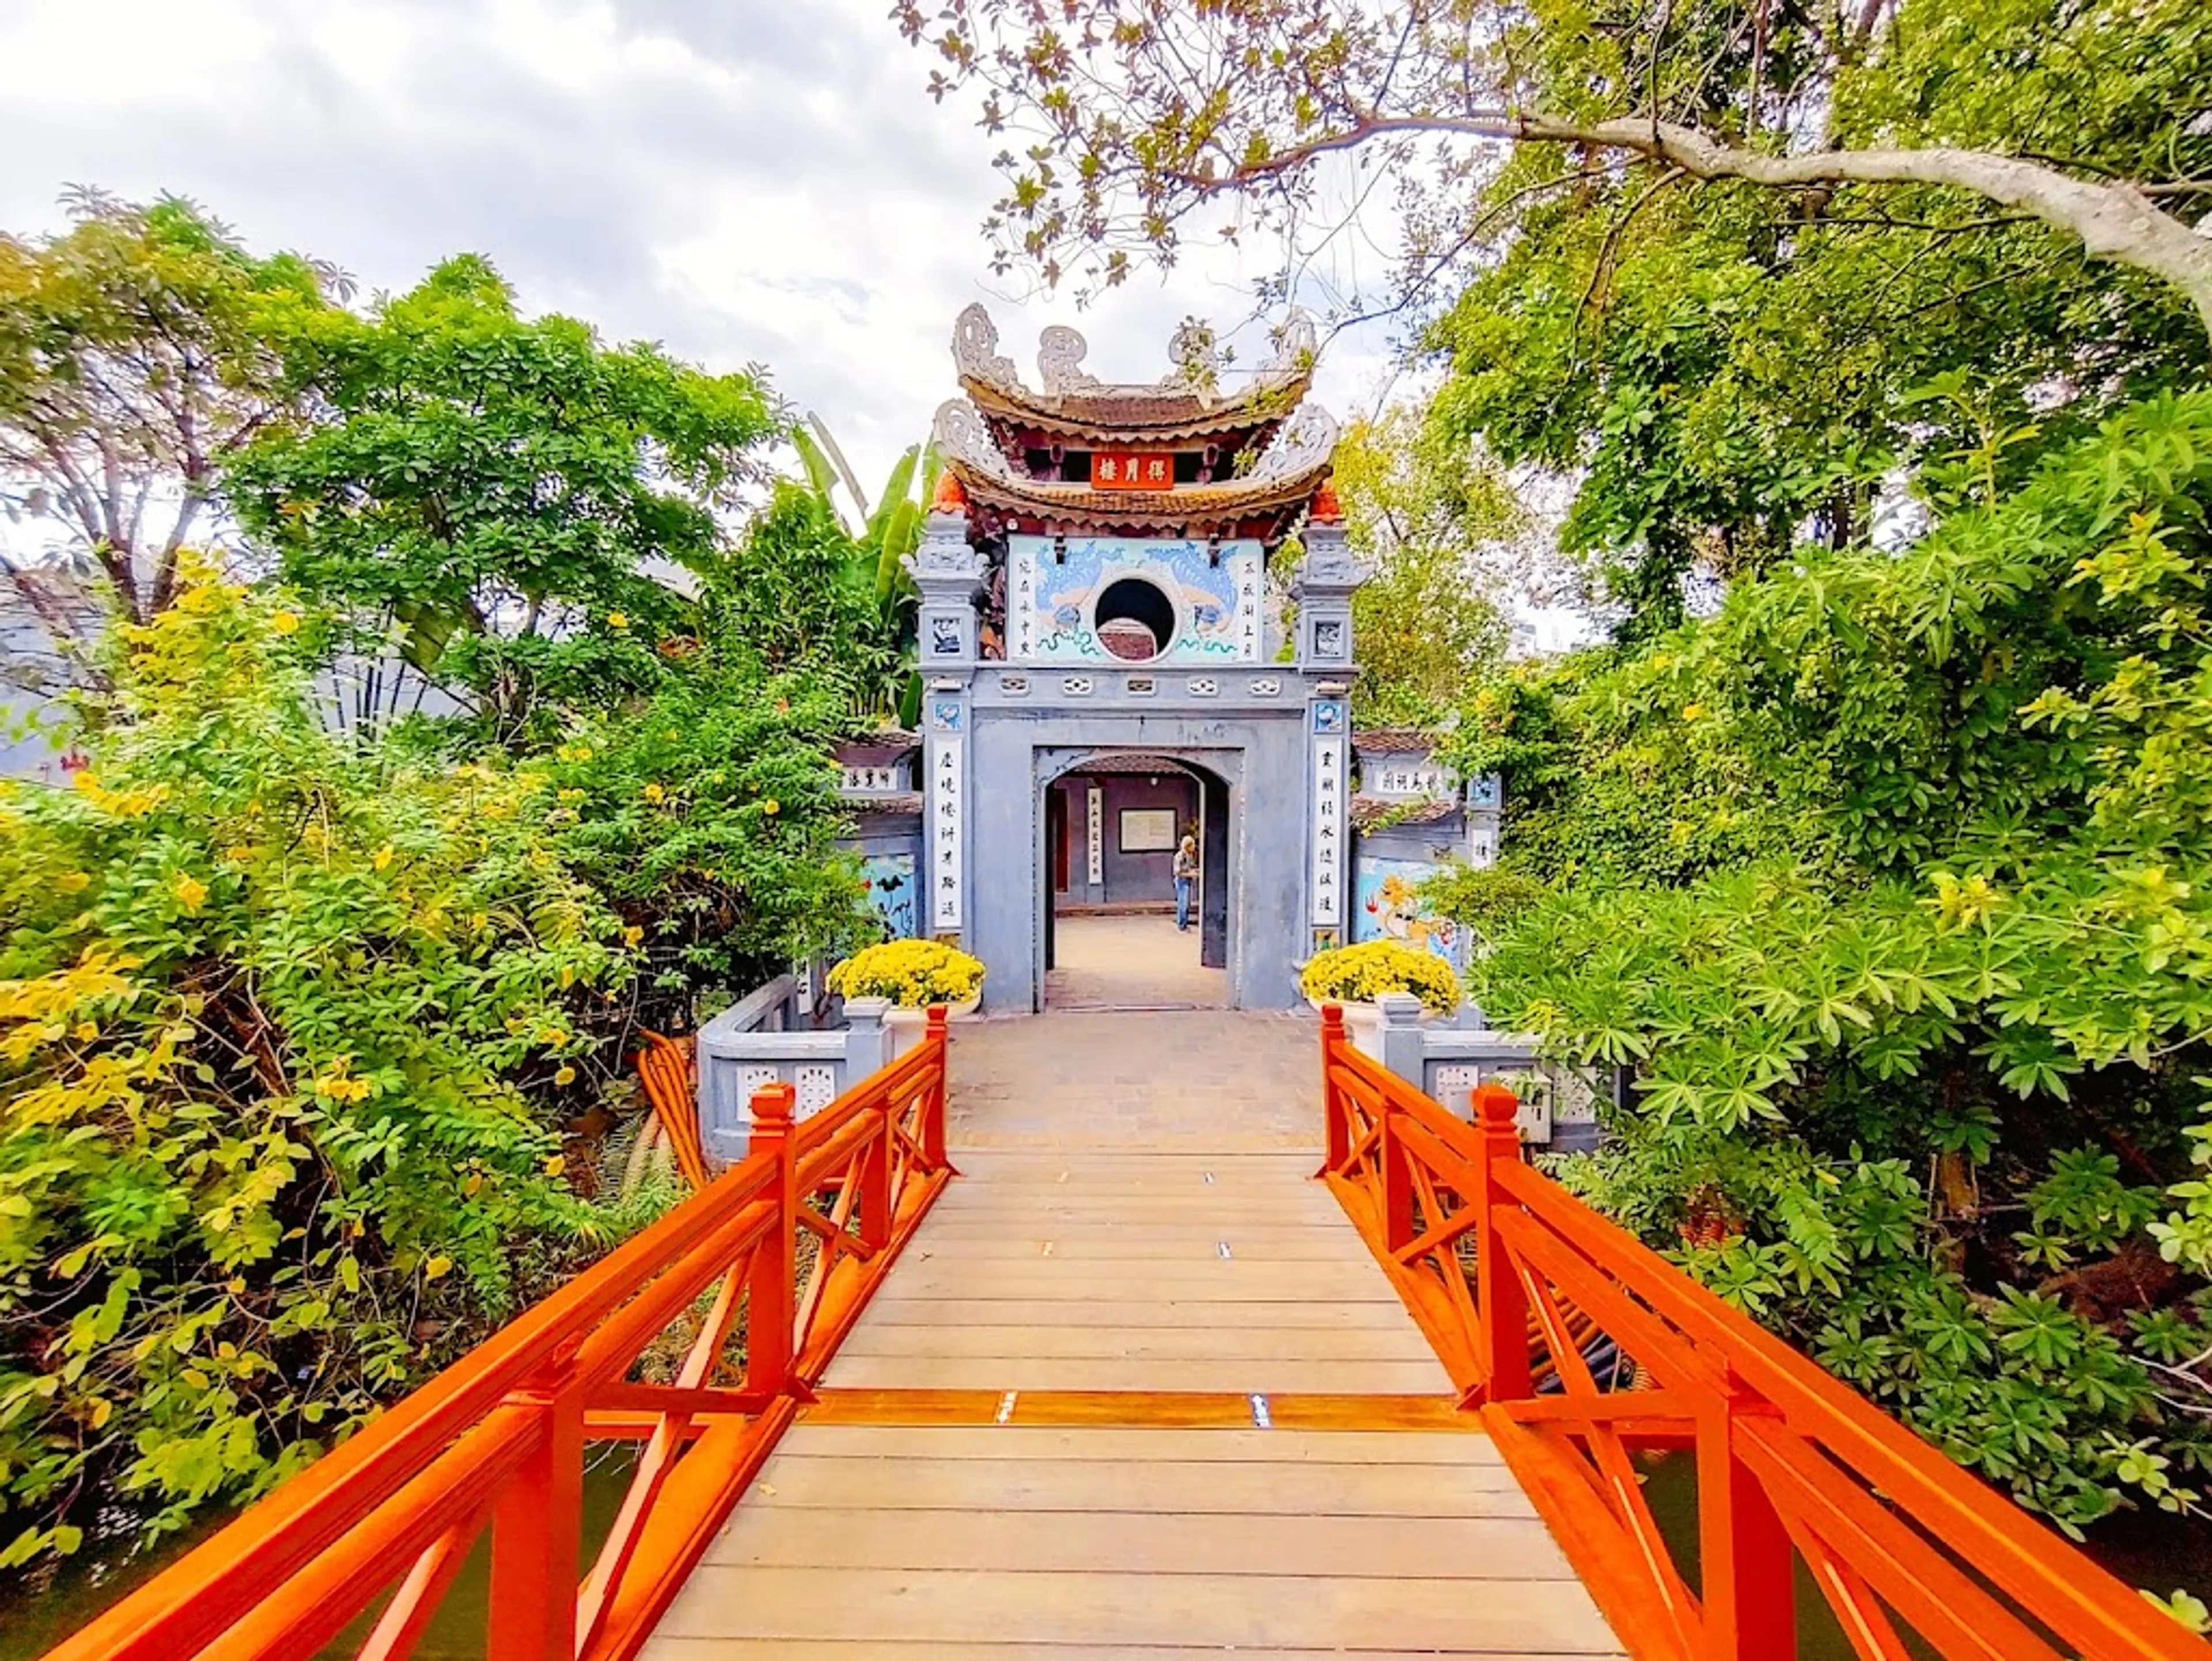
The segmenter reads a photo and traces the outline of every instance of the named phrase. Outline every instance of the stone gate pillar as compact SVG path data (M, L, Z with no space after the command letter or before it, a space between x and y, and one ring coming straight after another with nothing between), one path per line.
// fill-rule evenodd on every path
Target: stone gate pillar
M925 936L958 943L969 931L969 698L978 657L975 600L986 569L983 556L969 545L964 498L957 482L947 473L925 524L924 539L905 562L920 591L918 665L923 685L921 712L925 805L925 864L920 885L918 926Z
M1297 578L1298 665L1316 676L1309 704L1309 871L1307 886L1310 950L1320 951L1350 941L1353 883L1349 689L1354 670L1351 597L1365 578L1351 552L1334 490L1325 484L1316 495L1304 537L1304 556Z

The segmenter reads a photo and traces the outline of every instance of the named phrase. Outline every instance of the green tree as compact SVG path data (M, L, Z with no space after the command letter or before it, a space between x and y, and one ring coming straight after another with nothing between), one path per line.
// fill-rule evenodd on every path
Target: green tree
M893 715L908 727L918 719L921 688L917 671L919 593L905 562L921 544L924 520L936 488L941 464L933 446L926 441L902 452L872 505L829 427L817 416L810 416L806 427L795 429L793 435L811 490L836 512L852 536L853 547L840 564L837 583L849 595L867 597L861 609L873 608L856 646L855 663L863 666L863 706L868 714ZM836 487L843 485L854 505L850 516L836 505Z
M71 228L41 239L0 234L0 508L57 527L127 620L149 621L176 597L180 553L220 501L224 467L244 445L304 411L301 385L276 344L330 311L329 297L344 285L331 270L294 255L257 257L196 205L173 196L137 204L87 190L70 196ZM58 642L79 643L84 615L32 571L0 561L19 597Z
M845 824L832 744L853 723L847 684L807 668L770 674L710 604L708 644L667 669L649 696L575 720L549 760L555 803L550 819L567 864L621 913L644 962L628 991L624 1018L664 1031L696 1027L702 996L742 994L799 963L842 952L873 937L874 918L857 863L835 846Z
M903 562L919 545L927 506L935 488L939 465L932 447L918 444L902 452L872 503L825 423L812 415L790 434L803 466L804 482L780 481L765 510L754 520L714 585L715 631L745 645L773 668L806 666L842 683L856 716L915 719L921 688L915 671L918 593Z
M1351 546L1373 572L1353 598L1354 636L1362 671L1353 695L1361 719L1379 723L1431 724L1457 705L1469 680L1498 662L1506 639L1498 597L1510 591L1511 573L1501 569L1503 549L1522 518L1510 489L1471 443L1454 443L1408 406L1395 406L1377 420L1357 420L1346 427L1335 453L1334 476Z
M2062 10L2030 0L1983 0L1972 13L1881 0L1840 15L1742 5L1592 7L1584 0L1549 0L1525 11L1434 0L1316 8L1288 0L1218 8L1135 8L1118 0L1074 0L1049 15L987 0L956 0L934 12L906 0L892 14L907 39L933 49L933 94L978 87L987 130L1019 138L996 158L1009 183L989 225L1004 259L1025 258L1055 282L1073 261L1093 282L1122 282L1138 258L1172 259L1189 221L1226 197L1237 199L1239 234L1295 227L1321 203L1319 165L1334 156L1395 184L1407 229L1407 277L1420 284L1479 244L1493 221L1480 190L1511 146L1548 146L1575 158L1583 174L1648 167L1630 185L1639 197L1678 182L1737 183L1829 201L1849 187L1880 201L1941 191L2041 221L2082 249L2166 284L2212 329L2212 253L2191 216L2212 136L2192 128L2211 30L2186 0ZM2040 146L1984 148L1992 127L2023 119L2039 128ZM1886 97L1863 93L1860 70L1896 64L1906 82ZM2082 146L2107 125L2127 130L2125 149L2100 156ZM2077 51L2040 52L2057 32Z
M690 629L690 604L675 584L714 573L726 546L717 513L739 506L738 489L760 476L758 450L782 432L782 414L757 373L712 376L642 343L610 349L586 324L556 316L526 320L489 263L469 255L446 261L419 287L362 315L336 311L312 318L286 344L286 361L318 400L317 419L266 433L230 469L231 492L242 522L278 554L283 575L304 594L348 608L368 651L395 640L406 663L471 704L501 743L522 738L545 699L594 701L653 684L657 646Z
M2212 196L2212 136L2192 121L2212 60L2212 28L2185 3L2055 7L2046 0L1879 0L1849 18L1735 3L1596 8L1570 0L1504 13L1417 3L1333 10L1325 24L1291 4L1118 19L1104 3L1035 31L1011 13L957 6L921 31L946 46L945 82L981 82L990 117L1038 141L1004 158L1015 179L995 227L1012 253L1114 280L1233 196L1240 233L1332 234L1331 202L1386 175L1397 187L1405 256L1395 292L1359 300L1449 313L1421 342L1449 355L1437 416L1452 439L1480 436L1505 464L1536 463L1579 481L1561 539L1635 640L1681 621L1686 579L1753 573L1786 558L1802 531L1838 548L1863 536L1900 475L1927 497L2019 481L2039 456L2139 396L2201 378L2210 365L2202 213ZM2172 252L2141 264L2126 250L2138 230Z

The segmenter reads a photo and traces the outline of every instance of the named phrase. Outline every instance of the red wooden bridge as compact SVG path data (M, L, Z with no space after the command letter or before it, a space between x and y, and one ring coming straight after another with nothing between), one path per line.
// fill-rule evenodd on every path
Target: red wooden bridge
M1469 1124L1351 1049L1332 1010L1303 1106L1321 1167L1275 1137L1210 1131L1202 1084L1162 1089L1131 1139L1101 1138L1094 1107L1064 1114L998 1082L955 1112L959 1170L947 1156L947 1029L803 1124L785 1086L761 1092L749 1156L58 1648L49 1661L453 1654L433 1619L486 1541L489 1609L477 1651L495 1661L705 1661L723 1658L1177 1657L1207 1652L1774 1659L1798 1654L1798 1599L1822 1599L1860 1657L2204 1660L2211 1648L1863 1399L1729 1309L1522 1161L1506 1092L1479 1090ZM1653 1449L1695 1466L1695 1549L1671 1548L1645 1498ZM610 1525L584 1528L586 1458L606 1443L631 1444L629 1489ZM1139 1067L1162 1030L1123 1015L1121 1043Z

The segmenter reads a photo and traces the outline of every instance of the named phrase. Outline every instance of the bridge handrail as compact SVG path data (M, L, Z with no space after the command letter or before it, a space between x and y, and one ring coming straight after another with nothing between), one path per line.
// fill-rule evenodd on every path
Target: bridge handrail
M1771 1661L1796 1655L1793 1548L1862 1655L1907 1658L1892 1611L1940 1655L1994 1661L2207 1661L2209 1647L2019 1506L1522 1161L1512 1092L1492 1084L1476 1089L1470 1124L1351 1045L1339 1008L1323 1009L1322 1072L1328 1150L1322 1170L1460 1387L1634 1654L1692 1661ZM1687 1446L1697 1461L1702 1597L1688 1587L1643 1499L1632 1451ZM1590 1323L1636 1364L1648 1388L1602 1389L1577 1337ZM1531 1334L1549 1350L1562 1390L1540 1394L1531 1385Z
M492 1533L489 1661L618 1661L635 1653L951 1174L943 1149L946 1030L938 1008L922 1044L798 1126L792 1085L767 1085L755 1094L753 1150L720 1178L520 1315L48 1653L46 1661L258 1661L311 1657L386 1599L361 1655L364 1661L404 1661L479 1535ZM627 1500L589 1574L580 1574L583 1445L612 1438L645 1443ZM646 1349L713 1288L719 1287L672 1385L624 1381ZM726 1343L743 1325L746 1340L741 1383L722 1385ZM815 1240L805 1285L799 1284L800 1231Z

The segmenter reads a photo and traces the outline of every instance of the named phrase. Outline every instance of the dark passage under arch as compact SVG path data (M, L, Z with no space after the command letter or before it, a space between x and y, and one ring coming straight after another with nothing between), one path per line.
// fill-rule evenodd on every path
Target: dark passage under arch
M1101 643L1115 656L1134 661L1148 660L1165 651L1175 635L1176 621L1173 603L1158 585L1141 578L1126 576L1109 584L1100 595L1094 613L1094 626Z

